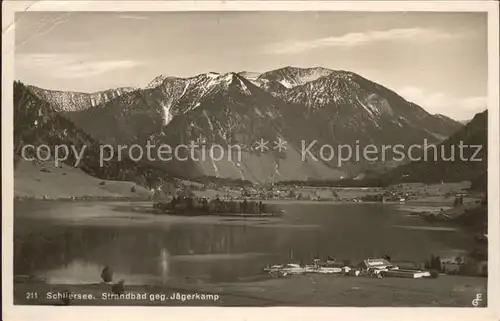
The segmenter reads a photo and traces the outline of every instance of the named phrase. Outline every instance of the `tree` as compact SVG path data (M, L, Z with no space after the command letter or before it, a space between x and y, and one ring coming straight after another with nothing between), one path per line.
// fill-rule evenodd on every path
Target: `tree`
M438 271L441 271L442 270L441 261L440 257L438 255L435 259L435 263L433 268Z
M431 255L430 260L426 260L425 263L424 267L427 269L439 271L441 271L442 267L441 264L441 260L439 256L437 256Z
M429 262L429 267L432 268L433 268L435 260L435 259L434 255L431 255Z

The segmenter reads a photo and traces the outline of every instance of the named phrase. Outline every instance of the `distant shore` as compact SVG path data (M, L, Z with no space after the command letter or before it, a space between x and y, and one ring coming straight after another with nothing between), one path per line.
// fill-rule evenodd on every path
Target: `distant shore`
M87 196L65 197L54 197L50 198L40 197L30 197L26 196L22 197L18 196L14 196L14 201L23 202L38 202L42 201L47 202L61 202L84 201L130 201L143 202L150 201L152 202L150 198L138 196L139 197L121 196Z
M265 198L248 199L254 201L261 201L270 204L323 204L327 205L338 204L395 204L420 206L445 207L451 204L450 200L443 197L436 197L432 199L415 199L402 202L396 201L387 201L383 202L377 201L359 201L355 202L346 200L308 200L286 199L263 199ZM150 197L139 196L135 197L127 196L86 196L64 197L56 197L15 196L13 200L21 202L40 201L54 202L52 201L63 201L67 202L76 201L126 201L151 202L162 201L160 200L154 200ZM243 199L230 199L234 201L243 201Z

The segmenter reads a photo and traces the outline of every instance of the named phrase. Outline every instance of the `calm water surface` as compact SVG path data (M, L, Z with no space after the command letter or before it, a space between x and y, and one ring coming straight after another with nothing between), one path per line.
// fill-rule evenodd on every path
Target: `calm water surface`
M281 206L287 213L282 220L255 220L248 222L225 218L189 218L153 215L150 204L126 202L22 202L15 204L15 219L14 266L15 274L42 277L53 283L79 283L100 282L100 272L106 264L115 270L115 279L124 278L128 284L159 284L167 282L227 282L249 280L262 275L262 268L268 264L279 264L289 259L298 263L309 263L315 255L325 259L329 254L341 260L349 260L354 263L368 257L380 257L387 253L396 261L422 262L432 254L447 258L452 258L470 249L470 237L459 231L448 226L441 228L412 217L400 207L386 204L287 204Z

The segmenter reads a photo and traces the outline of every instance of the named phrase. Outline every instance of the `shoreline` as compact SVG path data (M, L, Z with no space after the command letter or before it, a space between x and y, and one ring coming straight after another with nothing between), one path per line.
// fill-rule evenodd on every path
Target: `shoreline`
M142 197L116 196L90 196L88 197L66 197L50 198L28 197L14 197L14 202L80 202L87 201L91 202L94 201L104 201L102 202L111 201L125 201L148 202L154 202L149 198Z

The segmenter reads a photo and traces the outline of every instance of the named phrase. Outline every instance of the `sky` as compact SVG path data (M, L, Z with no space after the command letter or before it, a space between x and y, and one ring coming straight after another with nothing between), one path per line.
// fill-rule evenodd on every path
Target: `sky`
M339 70L349 70L389 88L432 113L438 113L460 120L466 120L486 108L487 86L487 18L485 13L362 12L99 12L25 12L16 14L15 78L27 84L55 90L90 92L125 86L143 87L160 74L182 77L188 77L207 72L268 71L286 66L305 67L319 66Z

